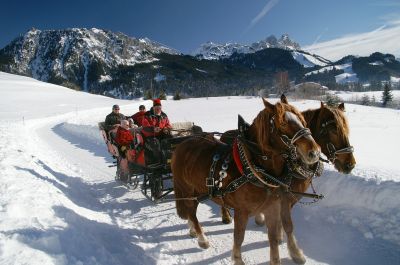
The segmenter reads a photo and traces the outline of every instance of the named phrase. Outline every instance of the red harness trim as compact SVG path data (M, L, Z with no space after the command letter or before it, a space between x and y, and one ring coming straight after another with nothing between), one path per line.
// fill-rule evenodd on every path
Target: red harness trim
M243 165L240 159L240 155L239 153L237 140L235 139L234 143L233 144L233 151L232 149L233 156L236 166L241 174L243 175Z

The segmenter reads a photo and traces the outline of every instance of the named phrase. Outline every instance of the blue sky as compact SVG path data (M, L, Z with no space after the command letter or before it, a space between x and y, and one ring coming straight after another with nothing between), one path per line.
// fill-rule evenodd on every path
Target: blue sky
M132 37L147 37L185 53L190 53L206 41L211 41L221 43L229 42L250 43L263 39L272 34L278 37L282 34L287 33L302 46L312 45L350 35L366 33L400 20L400 0L250 0L148 0L138 1L134 0L94 1L85 0L53 1L38 0L32 1L14 1L1 4L3 13L0 17L0 49L17 36L33 27L40 29L58 29L74 27L99 28L122 32Z

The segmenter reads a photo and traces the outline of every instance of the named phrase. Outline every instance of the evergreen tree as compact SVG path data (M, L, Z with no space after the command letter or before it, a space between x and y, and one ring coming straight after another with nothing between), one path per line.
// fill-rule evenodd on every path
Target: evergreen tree
M144 98L145 100L152 99L153 98L153 94L151 90L146 90L146 92L144 94Z
M391 90L391 85L387 83L386 83L384 87L384 90L382 94L382 104L385 108L389 102L393 101L393 96Z
M368 95L366 94L365 93L362 97L361 102L362 105L366 105L366 106L370 105L370 99Z
M180 100L182 98L179 90L178 89L175 93L175 96L174 94L173 100Z
M158 98L162 100L166 100L167 98L166 99L166 95L164 91L165 90L161 90L161 91Z
M336 95L327 94L326 97L326 103L327 105L332 107L336 107L338 106L341 99Z

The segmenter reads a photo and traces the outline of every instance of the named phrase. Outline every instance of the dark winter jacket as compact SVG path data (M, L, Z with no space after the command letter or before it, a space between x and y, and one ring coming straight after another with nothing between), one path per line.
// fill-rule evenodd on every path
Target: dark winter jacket
M105 129L108 131L112 129L114 125L119 124L120 124L121 120L122 120L126 119L124 115L120 113L117 114L117 113L112 112L106 116L105 123Z

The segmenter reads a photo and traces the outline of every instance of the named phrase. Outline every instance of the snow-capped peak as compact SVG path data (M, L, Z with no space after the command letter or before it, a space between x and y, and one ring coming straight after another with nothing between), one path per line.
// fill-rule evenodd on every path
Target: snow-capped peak
M273 34L263 40L255 42L251 44L228 43L222 44L214 43L210 41L203 44L192 54L195 56L202 59L213 59L226 58L230 56L234 53L253 53L263 49L270 48L279 48L283 49L292 50L300 49L300 45L290 39L288 34L284 34L278 40Z
M57 79L71 80L80 79L75 83L80 83L86 91L88 88L88 80L90 73L89 68L91 67L97 71L103 72L119 65L133 65L137 63L144 63L156 60L155 55L161 53L166 53L177 54L177 51L146 38L140 39L128 36L122 33L116 33L106 30L94 28L89 29L83 28L73 28L62 30L40 30L32 28L0 51L0 55L4 55L12 58L12 62L9 67L10 72L32 76L36 79L46 81ZM76 77L76 72L83 73L80 77Z

